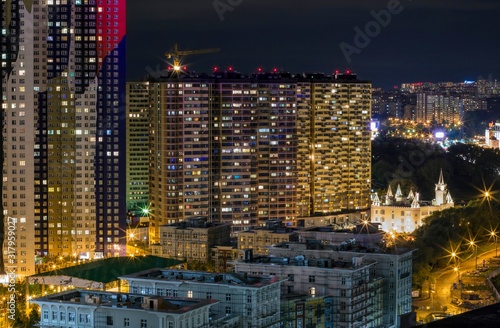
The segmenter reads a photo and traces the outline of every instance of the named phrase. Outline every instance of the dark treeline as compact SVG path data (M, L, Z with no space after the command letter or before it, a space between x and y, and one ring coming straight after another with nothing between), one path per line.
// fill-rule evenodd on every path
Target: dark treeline
M373 189L383 195L390 183L393 190L399 182L404 192L408 192L410 188L420 193L422 200L433 200L434 187L438 180L440 171L442 168L445 181L456 203L461 203L481 196L482 192L489 189L493 190L500 189L500 150L488 149L469 144L456 144L445 150L441 146L412 139L384 138L379 138L373 141L372 178Z

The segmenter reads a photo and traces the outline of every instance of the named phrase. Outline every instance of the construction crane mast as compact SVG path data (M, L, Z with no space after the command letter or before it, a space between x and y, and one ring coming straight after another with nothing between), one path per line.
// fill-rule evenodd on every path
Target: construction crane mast
M220 49L218 48L203 49L197 50L179 50L178 45L174 43L174 48L170 52L166 52L165 56L169 59L173 59L173 67L174 71L180 71L182 67L181 66L181 62L180 57L183 56L199 54L212 53L220 51Z

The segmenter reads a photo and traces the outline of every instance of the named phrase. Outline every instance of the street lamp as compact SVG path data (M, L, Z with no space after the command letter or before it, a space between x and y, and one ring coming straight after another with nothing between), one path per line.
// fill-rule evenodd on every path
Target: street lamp
M455 264L457 268L460 266L460 260L459 262L460 258L459 259L458 255L454 250L451 254L451 258L452 257Z
M457 277L459 284L460 282L460 276L459 269L458 267L454 267L454 268L453 270L457 273Z
M477 246L474 241L470 241L469 243L472 248L473 246L475 250L476 266L476 270L478 269L477 256L478 256L477 251Z
M498 256L497 239L498 237L496 233L496 231L491 231L490 235L493 239L494 237L495 243L495 257L499 257Z

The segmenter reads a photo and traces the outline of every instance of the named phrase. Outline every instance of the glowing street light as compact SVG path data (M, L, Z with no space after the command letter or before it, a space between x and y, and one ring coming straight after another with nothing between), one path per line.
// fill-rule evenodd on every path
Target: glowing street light
M477 258L478 254L477 253L477 247L478 247L476 243L475 242L471 240L469 243L469 244L472 248L473 246L475 250L476 266L476 270L478 269L478 265Z
M490 234L491 237L494 238L495 242L495 257L498 257L497 239L498 237L496 231L491 231Z

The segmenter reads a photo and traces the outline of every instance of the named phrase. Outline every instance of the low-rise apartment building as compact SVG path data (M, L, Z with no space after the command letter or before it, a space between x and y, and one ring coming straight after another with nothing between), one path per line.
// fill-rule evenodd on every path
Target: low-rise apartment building
M214 317L225 316L232 319L234 323L231 327L240 328L269 327L276 328L280 327L280 288L282 281L278 277L264 276L239 275L234 273L213 273L193 271L160 269L153 269L121 277L128 284L130 292L145 295L151 295L210 299L220 301L210 309Z
M51 294L31 301L40 306L41 318L39 328L66 327L91 328L102 327L174 328L183 327L211 327L210 307L218 302L212 299L192 299L121 293L81 290L73 290L55 294Z
M334 315L334 322L336 327L397 327L400 316L411 312L411 298L412 250L383 251L365 247L353 246L350 251L344 251L341 246L331 245L323 245L319 243L287 243L269 248L269 256L257 257L235 262L235 272L242 274L286 276L289 280L283 283L282 298L294 293L308 294L312 297L325 296L332 296L339 301L338 310Z

